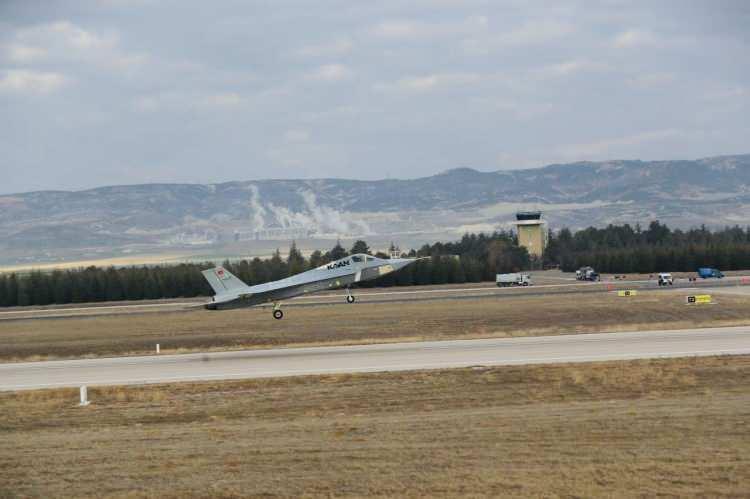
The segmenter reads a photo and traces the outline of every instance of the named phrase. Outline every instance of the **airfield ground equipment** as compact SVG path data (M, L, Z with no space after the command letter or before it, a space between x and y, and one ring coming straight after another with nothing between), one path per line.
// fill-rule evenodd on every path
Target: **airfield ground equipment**
M505 274L496 274L496 283L498 287L519 286L528 286L533 284L531 278L530 274L512 273Z
M673 276L669 273L659 273L658 276L658 285L661 286L669 286L673 285Z
M582 281L596 281L600 280L600 276L592 267L586 266L588 267L582 267L576 271L576 279Z

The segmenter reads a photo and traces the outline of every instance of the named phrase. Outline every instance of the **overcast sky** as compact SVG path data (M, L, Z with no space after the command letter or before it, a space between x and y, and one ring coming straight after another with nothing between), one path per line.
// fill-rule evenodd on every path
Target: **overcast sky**
M678 159L750 152L750 1L605 2L541 2L476 0L296 1L0 0L0 193L152 182L212 182L268 178L344 177L365 179L418 177L465 165L483 170L525 168L557 162L612 159Z

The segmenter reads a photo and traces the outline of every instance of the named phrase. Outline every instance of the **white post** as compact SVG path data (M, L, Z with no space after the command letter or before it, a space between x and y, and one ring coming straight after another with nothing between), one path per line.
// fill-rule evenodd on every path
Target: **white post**
M85 385L80 387L80 406L86 406L90 404L90 403L87 398L87 388Z
M160 344L157 343L156 346L156 354L159 354L160 352Z

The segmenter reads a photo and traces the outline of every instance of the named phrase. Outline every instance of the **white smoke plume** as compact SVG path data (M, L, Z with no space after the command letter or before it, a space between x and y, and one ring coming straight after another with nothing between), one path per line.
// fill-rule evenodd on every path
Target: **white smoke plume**
M299 190L298 194L302 197L305 207L302 211L296 212L286 207L274 205L270 202L263 204L256 186L251 185L251 194L250 205L252 212L254 231L275 227L286 229L306 229L321 235L327 234L364 236L374 234L367 223L362 220L356 220L335 209L319 205L315 194L308 190Z
M251 191L251 194L249 202L252 215L253 230L262 230L265 226L266 209L261 205L258 187L250 183L249 187Z

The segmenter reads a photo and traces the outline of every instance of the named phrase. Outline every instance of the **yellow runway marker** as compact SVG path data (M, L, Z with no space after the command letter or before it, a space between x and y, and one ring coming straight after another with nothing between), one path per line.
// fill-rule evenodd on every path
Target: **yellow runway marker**
M712 304L712 295L692 295L686 297L686 304L692 305L693 304Z

